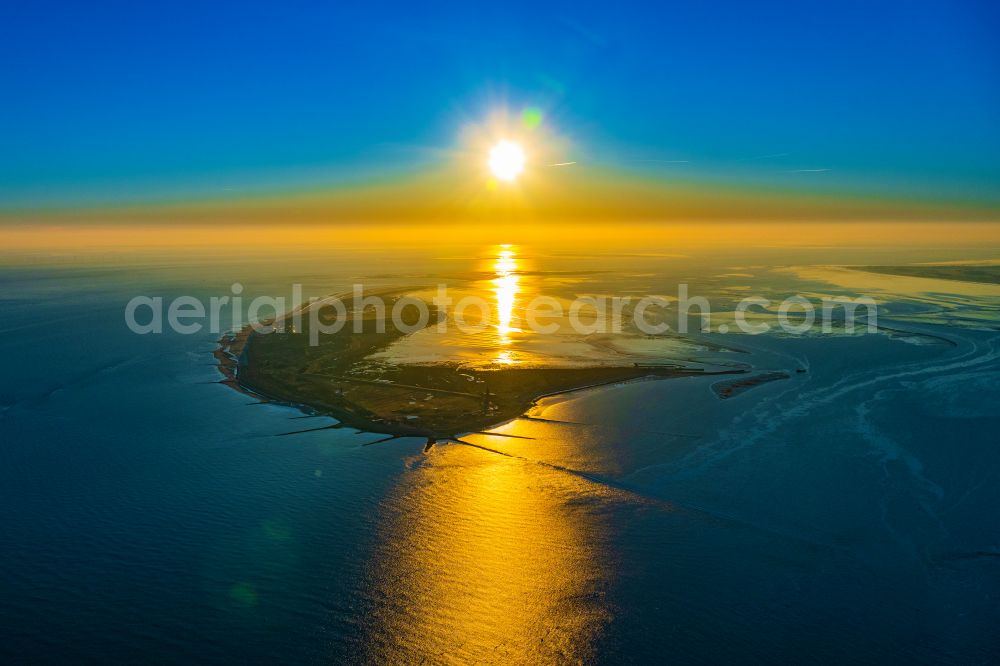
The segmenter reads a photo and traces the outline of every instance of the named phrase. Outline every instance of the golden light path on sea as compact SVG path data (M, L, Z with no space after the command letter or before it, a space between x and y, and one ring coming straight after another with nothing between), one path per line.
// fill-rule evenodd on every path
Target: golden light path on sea
M493 266L496 276L493 280L497 324L496 328L498 337L497 342L500 347L494 359L497 364L510 365L515 363L509 350L502 348L511 345L511 333L522 332L514 324L514 310L517 296L520 291L519 283L520 277L517 272L518 266L516 255L509 245L502 245Z
M388 519L383 523L371 573L376 609L365 619L367 660L377 663L584 663L590 658L593 642L611 617L600 596L608 571L599 536L605 529L597 513L579 507L582 500L586 508L619 495L608 488L546 466L473 447L454 444L433 446L385 506ZM494 440L483 445L499 446Z

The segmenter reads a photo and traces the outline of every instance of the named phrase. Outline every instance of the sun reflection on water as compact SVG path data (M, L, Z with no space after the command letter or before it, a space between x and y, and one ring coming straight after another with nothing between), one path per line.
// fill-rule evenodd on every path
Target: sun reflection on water
M512 340L512 334L521 332L514 322L515 317L514 313L517 296L521 292L520 285L519 264L516 254L510 245L501 245L493 265L496 277L491 280L496 304L496 325L498 344L502 346L510 345ZM501 349L493 360L498 364L509 365L518 363L510 351Z
M586 497L588 506L618 497L613 490L531 462L457 444L436 445L406 477L388 501L369 575L374 608L360 619L364 633L364 661L374 663L518 663L522 664L585 663L593 658L592 646L611 616L601 594L606 580L606 559L597 536L605 529L599 513L580 508L579 500ZM503 446L492 440L486 446Z

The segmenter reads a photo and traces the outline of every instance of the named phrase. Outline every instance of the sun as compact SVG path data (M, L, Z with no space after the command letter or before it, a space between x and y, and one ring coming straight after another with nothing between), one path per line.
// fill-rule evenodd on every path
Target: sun
M523 149L516 143L506 140L502 140L491 149L488 163L491 171L498 179L506 181L513 181L524 169L526 159Z

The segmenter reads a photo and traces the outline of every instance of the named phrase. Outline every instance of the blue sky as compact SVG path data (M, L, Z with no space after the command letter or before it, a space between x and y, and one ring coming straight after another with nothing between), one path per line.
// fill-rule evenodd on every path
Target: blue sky
M325 184L426 168L455 142L459 122L498 103L541 106L581 151L571 157L605 165L661 173L664 178L961 198L997 202L1000 180L1000 11L995 3L977 2L545 3L529 2L432 4L400 3L73 3L41 2L3 4L0 16L2 158L0 162L0 206L30 206L237 194Z

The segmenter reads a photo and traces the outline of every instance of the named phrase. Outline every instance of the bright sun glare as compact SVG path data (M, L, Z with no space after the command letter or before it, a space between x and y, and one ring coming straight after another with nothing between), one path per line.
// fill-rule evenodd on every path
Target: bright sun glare
M489 165L491 171L499 180L512 181L523 171L525 163L525 155L523 149L517 144L503 139L490 150Z

